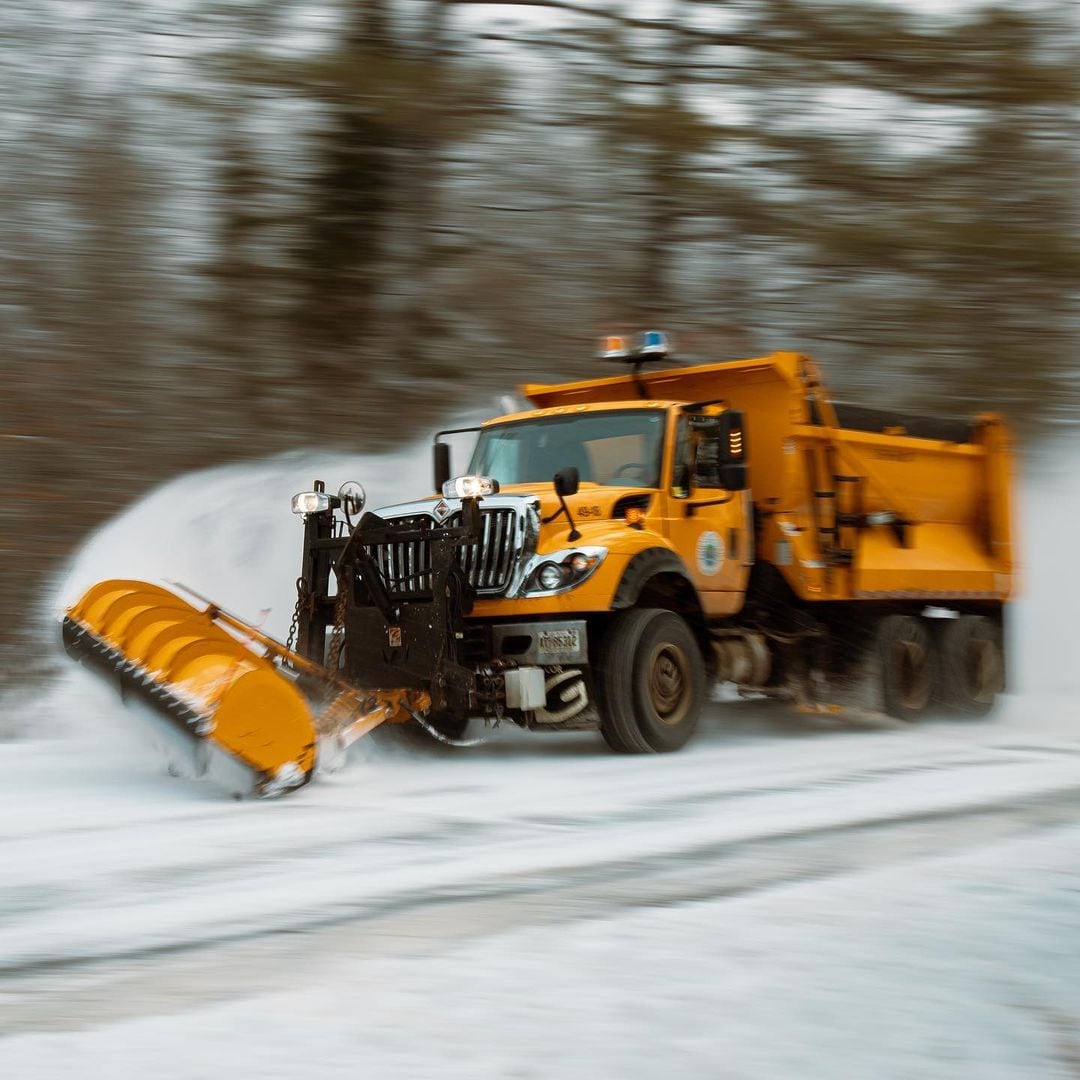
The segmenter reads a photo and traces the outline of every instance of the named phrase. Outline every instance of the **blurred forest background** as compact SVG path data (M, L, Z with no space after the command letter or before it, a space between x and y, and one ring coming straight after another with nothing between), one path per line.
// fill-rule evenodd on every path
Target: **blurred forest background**
M1080 418L1080 188L1080 6L1073 0L997 3L829 0L6 0L0 13L0 366L0 550L0 679L34 670L27 632L49 577L86 532L159 481L188 468L301 447L372 449L420 437L438 421L529 378L595 375L594 342L601 333L655 326L671 331L682 356L701 361L796 347L817 356L840 395L947 413L1003 408L1028 440Z

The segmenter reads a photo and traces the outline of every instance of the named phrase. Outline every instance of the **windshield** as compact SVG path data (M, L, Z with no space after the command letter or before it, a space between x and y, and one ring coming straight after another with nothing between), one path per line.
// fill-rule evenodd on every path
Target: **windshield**
M494 477L503 485L522 483L550 483L557 470L572 466L578 469L580 482L612 485L658 487L665 413L661 410L635 409L631 410L563 415L506 423L484 429L480 434L469 469L470 473Z

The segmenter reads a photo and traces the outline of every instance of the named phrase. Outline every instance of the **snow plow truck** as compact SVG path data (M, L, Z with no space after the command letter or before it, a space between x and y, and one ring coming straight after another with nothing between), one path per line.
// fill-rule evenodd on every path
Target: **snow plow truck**
M969 422L901 414L833 401L811 359L791 352L726 362L673 366L664 334L648 332L635 342L607 338L600 355L627 365L617 376L521 389L535 408L481 424L467 469L455 474L448 440L463 428L435 433L432 494L364 513L362 487L348 484L332 495L321 481L292 500L304 528L293 630L284 644L202 598L135 581L109 580L92 587L63 619L63 643L74 657L95 667L191 752L195 772L211 774L236 793L278 794L306 784L318 763L380 724L404 725L447 743L467 744L467 725L510 723L535 731L598 730L614 752L643 753L677 751L693 736L711 683L732 683L742 694L784 697L803 710L884 714L908 722L936 710L975 715L987 712L1006 683L1002 620L1015 577L1010 504L1010 436L1001 417L987 412Z

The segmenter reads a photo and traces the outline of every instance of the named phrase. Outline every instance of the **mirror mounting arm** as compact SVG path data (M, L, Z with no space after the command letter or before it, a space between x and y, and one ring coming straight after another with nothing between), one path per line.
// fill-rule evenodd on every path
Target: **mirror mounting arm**
M568 467L558 471L553 478L553 486L561 507L553 514L542 520L542 524L548 524L564 513L570 525L568 540L573 542L579 539L582 534L578 531L565 497L577 493L579 486L579 473L577 467Z

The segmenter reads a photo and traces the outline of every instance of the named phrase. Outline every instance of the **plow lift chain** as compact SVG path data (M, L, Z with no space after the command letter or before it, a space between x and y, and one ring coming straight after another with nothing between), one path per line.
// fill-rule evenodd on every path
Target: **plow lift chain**
M290 652L294 651L301 616L310 619L314 606L314 598L306 579L302 576L297 578L295 584L297 596L286 641L286 649Z

